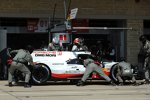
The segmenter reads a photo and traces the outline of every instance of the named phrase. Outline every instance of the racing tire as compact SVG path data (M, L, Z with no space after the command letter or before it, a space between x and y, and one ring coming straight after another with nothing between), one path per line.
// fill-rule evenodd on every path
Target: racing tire
M110 78L115 82L117 82L118 81L116 76L117 70L117 66L115 65L111 68L110 73Z
M32 73L32 82L36 84L42 84L47 82L50 78L51 72L47 65L43 64L36 64L36 66L37 67L33 68Z

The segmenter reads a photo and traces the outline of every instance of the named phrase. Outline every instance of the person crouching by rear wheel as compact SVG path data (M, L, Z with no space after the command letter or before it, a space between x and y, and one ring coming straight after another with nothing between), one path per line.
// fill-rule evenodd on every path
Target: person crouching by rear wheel
M118 80L118 82L120 86L124 85L123 77L124 79L125 77L131 79L132 79L132 84L134 85L138 85L134 76L132 69L132 65L130 63L126 62L125 58L120 58L120 62L116 65L117 67L117 71L116 76Z
M33 51L33 47L29 45L26 47L26 51L25 49L13 50L9 53L16 53L15 57L13 59L12 63L9 68L8 71L9 71L8 82L8 86L11 87L13 86L12 81L13 83L13 79L14 73L16 69L24 73L25 75L25 82L24 87L27 88L31 87L31 84L29 82L31 74L31 73L27 66L29 62L32 66L34 66L33 59L31 55L32 51Z
M110 82L111 85L115 86L116 85L103 71L101 66L92 59L90 58L88 58L84 60L84 65L86 68L86 69L82 78L76 85L79 86L84 86L87 79L90 75L92 72L96 72L97 73L102 77L108 82Z

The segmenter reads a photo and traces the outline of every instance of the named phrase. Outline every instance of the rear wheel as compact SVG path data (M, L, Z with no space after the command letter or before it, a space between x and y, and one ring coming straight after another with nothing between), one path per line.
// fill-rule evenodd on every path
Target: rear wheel
M117 71L117 66L115 64L111 69L110 74L110 78L115 82L117 82L117 75L116 77Z
M32 81L36 84L40 84L44 83L48 81L48 79L50 79L51 72L50 71L47 65L41 64L37 64L35 68L33 68L32 75Z

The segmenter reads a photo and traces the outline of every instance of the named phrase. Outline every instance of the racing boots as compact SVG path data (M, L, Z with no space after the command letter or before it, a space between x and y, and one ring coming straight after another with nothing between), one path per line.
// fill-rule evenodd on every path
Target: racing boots
M31 85L29 83L25 83L24 86L24 88L31 88Z
M144 84L150 84L150 81L146 79L144 82Z
M125 83L121 82L117 85L119 86L123 86L124 84Z
M81 79L76 85L77 86L85 86L85 81L84 83Z
M132 85L134 86L138 86L140 85L136 82L133 82Z
M116 83L115 82L111 80L110 83L112 86L116 86Z
M8 85L10 87L14 86L13 85L12 82L9 82Z

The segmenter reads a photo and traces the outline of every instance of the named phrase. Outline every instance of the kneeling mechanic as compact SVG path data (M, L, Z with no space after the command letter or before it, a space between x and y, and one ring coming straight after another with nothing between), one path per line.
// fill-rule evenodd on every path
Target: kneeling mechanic
M110 84L114 86L115 85L116 85L103 71L101 66L92 59L90 58L88 58L84 60L84 65L86 68L85 72L82 78L77 84L77 86L84 86L85 84L85 82L92 72L96 72L97 73L102 77L105 79L107 80L105 81L112 83Z

